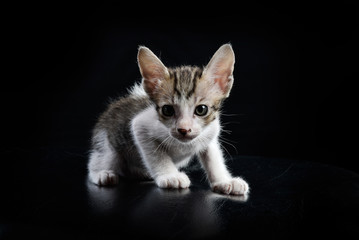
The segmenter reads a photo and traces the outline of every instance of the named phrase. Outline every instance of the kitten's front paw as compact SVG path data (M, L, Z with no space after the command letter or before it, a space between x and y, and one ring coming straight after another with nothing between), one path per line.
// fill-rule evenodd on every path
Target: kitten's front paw
M156 178L155 181L159 188L188 188L190 185L190 181L188 177L185 173L179 172L178 173L161 175Z
M228 181L218 182L213 183L212 185L212 189L214 192L226 194L237 195L242 195L247 194L249 190L249 186L248 185L242 178L238 177L234 178L233 178Z
M100 186L114 185L118 184L119 178L117 174L110 170L103 170L99 172L90 172L89 176L90 176L91 181Z

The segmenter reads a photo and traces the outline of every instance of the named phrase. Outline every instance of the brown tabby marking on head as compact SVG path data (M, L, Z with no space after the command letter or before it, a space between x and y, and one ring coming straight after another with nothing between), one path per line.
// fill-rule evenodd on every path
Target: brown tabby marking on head
M189 66L181 66L183 67L172 68L168 69L170 77L169 81L173 84L173 90L174 96L175 94L177 98L183 98L189 99L195 92L197 84L197 81L201 78L203 70L202 68Z

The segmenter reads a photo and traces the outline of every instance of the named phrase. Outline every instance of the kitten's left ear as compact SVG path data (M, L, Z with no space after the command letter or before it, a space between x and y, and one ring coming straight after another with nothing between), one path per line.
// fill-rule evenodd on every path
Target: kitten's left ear
M140 45L138 52L138 63L143 80L143 86L145 90L150 97L154 98L162 81L167 78L169 74L167 69L157 56L148 48Z
M233 73L235 60L235 56L232 48L230 44L224 44L217 50L204 70L204 75L211 81L212 81L219 86L221 91L224 95L224 97L228 97L233 84Z

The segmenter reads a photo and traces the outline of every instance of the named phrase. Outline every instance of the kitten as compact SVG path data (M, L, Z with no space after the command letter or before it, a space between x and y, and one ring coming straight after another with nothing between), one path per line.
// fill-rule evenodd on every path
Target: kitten
M167 68L153 52L145 47L139 47L138 54L138 62L140 71L143 78L141 84L136 84L129 92L128 96L120 98L110 104L108 108L99 119L93 131L92 146L88 167L90 180L99 185L112 185L118 183L120 176L147 179L153 179L159 188L187 188L191 185L187 175L179 169L186 166L193 157L197 155L203 167L206 171L212 190L220 193L238 195L246 194L249 190L248 184L241 177L233 177L227 169L218 140L221 128L220 123L220 108L224 99L228 97L233 83L233 73L235 58L234 53L230 44L225 44L218 49L206 67L202 68L198 67L186 66L174 68Z

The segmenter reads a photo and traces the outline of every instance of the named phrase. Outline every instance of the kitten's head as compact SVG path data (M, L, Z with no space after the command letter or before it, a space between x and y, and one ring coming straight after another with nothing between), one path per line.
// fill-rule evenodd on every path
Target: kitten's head
M138 53L138 63L143 79L142 84L144 89L151 99L156 105L159 119L170 131L171 136L182 142L189 142L199 136L209 124L219 117L219 111L223 100L228 97L233 83L233 73L235 58L234 53L230 44L225 44L218 49L206 67L202 68L189 66L185 66L174 68L167 68L153 52L145 47L140 47Z

